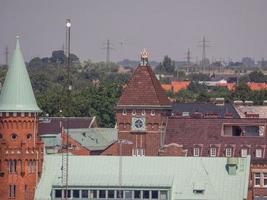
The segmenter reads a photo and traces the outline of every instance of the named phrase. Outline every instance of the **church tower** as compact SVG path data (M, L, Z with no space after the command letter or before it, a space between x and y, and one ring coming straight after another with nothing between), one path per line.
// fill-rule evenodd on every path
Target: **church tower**
M38 124L37 113L41 111L37 105L29 77L21 51L19 41L17 36L16 48L11 63L9 67L1 93L0 100L0 187L0 200L7 200L13 199L20 200L32 200L34 197L34 191L42 171L43 153L43 144L37 137Z
M167 119L171 112L172 106L164 91L148 63L148 52L144 49L141 53L141 60L140 64L136 69L132 77L123 92L117 104L117 111L116 113L117 125L119 133L119 141L128 141L124 144L121 142L120 146L121 146L119 154L126 155L130 155L143 156L141 155L154 156L159 155L160 146L162 146L165 129L167 123Z

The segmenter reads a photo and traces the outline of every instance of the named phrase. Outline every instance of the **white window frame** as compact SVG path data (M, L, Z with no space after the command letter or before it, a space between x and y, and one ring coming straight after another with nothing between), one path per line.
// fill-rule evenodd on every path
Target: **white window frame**
M124 109L123 108L122 115L127 115L127 111L128 110Z
M155 110L151 110L151 116L155 116Z
M134 108L132 111L132 115L135 116L136 114L136 110Z
M210 150L210 157L216 157L217 156L217 152L215 151L218 150L214 147L211 147Z
M141 115L144 116L146 115L146 112L143 108Z
M225 156L228 157L232 157L232 149L233 148L229 147L225 149Z
M241 151L241 157L247 157L248 153L248 149L246 148L242 148Z
M143 148L133 148L132 151L132 156L145 156L145 149Z
M267 173L263 173L263 183L262 181L263 187L267 187ZM265 181L266 179L266 184L264 183Z
M200 155L200 148L198 147L194 147L193 150L193 156L195 157L199 157Z
M261 185L261 173L257 172L255 173L254 174L254 187L260 187ZM260 180L259 181L259 185L256 185L256 179ZM255 176L258 175L260 176Z
M257 158L262 158L262 149L256 149L255 156Z

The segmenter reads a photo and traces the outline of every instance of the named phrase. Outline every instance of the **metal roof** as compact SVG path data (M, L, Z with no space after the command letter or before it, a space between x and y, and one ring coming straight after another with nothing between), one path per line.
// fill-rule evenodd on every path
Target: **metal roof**
M39 112L41 111L36 102L35 98L28 73L25 65L24 60L22 55L18 38L17 37L16 49L15 49L11 63L9 67L1 93L0 100L0 112Z
M86 129L69 129L69 133L70 137L77 141L79 143L84 147L92 151L100 150L104 150L118 139L118 130L114 128L88 128Z
M169 188L172 194L170 199L200 199L241 200L246 199L248 186L249 174L250 157L244 158L238 158L237 175L229 175L226 169L227 158L223 157L141 157L122 157L122 187L136 189L141 187L148 188ZM69 156L69 188L101 187L107 188L119 187L119 161L120 157L114 156ZM62 157L59 155L45 155L44 162L43 172L35 193L35 200L51 200L50 196L52 188L61 187L61 161ZM202 195L193 193L193 188L204 188L205 192Z

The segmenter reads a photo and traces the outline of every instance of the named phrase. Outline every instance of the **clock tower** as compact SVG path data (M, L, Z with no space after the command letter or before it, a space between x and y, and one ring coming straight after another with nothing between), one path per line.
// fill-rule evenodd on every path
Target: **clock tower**
M135 70L132 77L123 92L117 104L117 110L116 114L117 126L119 134L119 139L131 141L132 145L122 145L121 152L118 154L127 155L133 155L140 156L144 155L151 156L158 156L160 148L163 142L163 138L168 116L170 115L172 108L171 102L170 102L150 66L148 62L148 52L144 49L141 53L141 61L139 65Z

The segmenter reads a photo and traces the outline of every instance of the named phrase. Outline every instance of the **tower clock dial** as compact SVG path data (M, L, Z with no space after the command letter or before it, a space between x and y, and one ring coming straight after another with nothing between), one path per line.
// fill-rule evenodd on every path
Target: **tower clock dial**
M132 120L132 130L135 131L145 131L145 118L143 117L133 117Z

